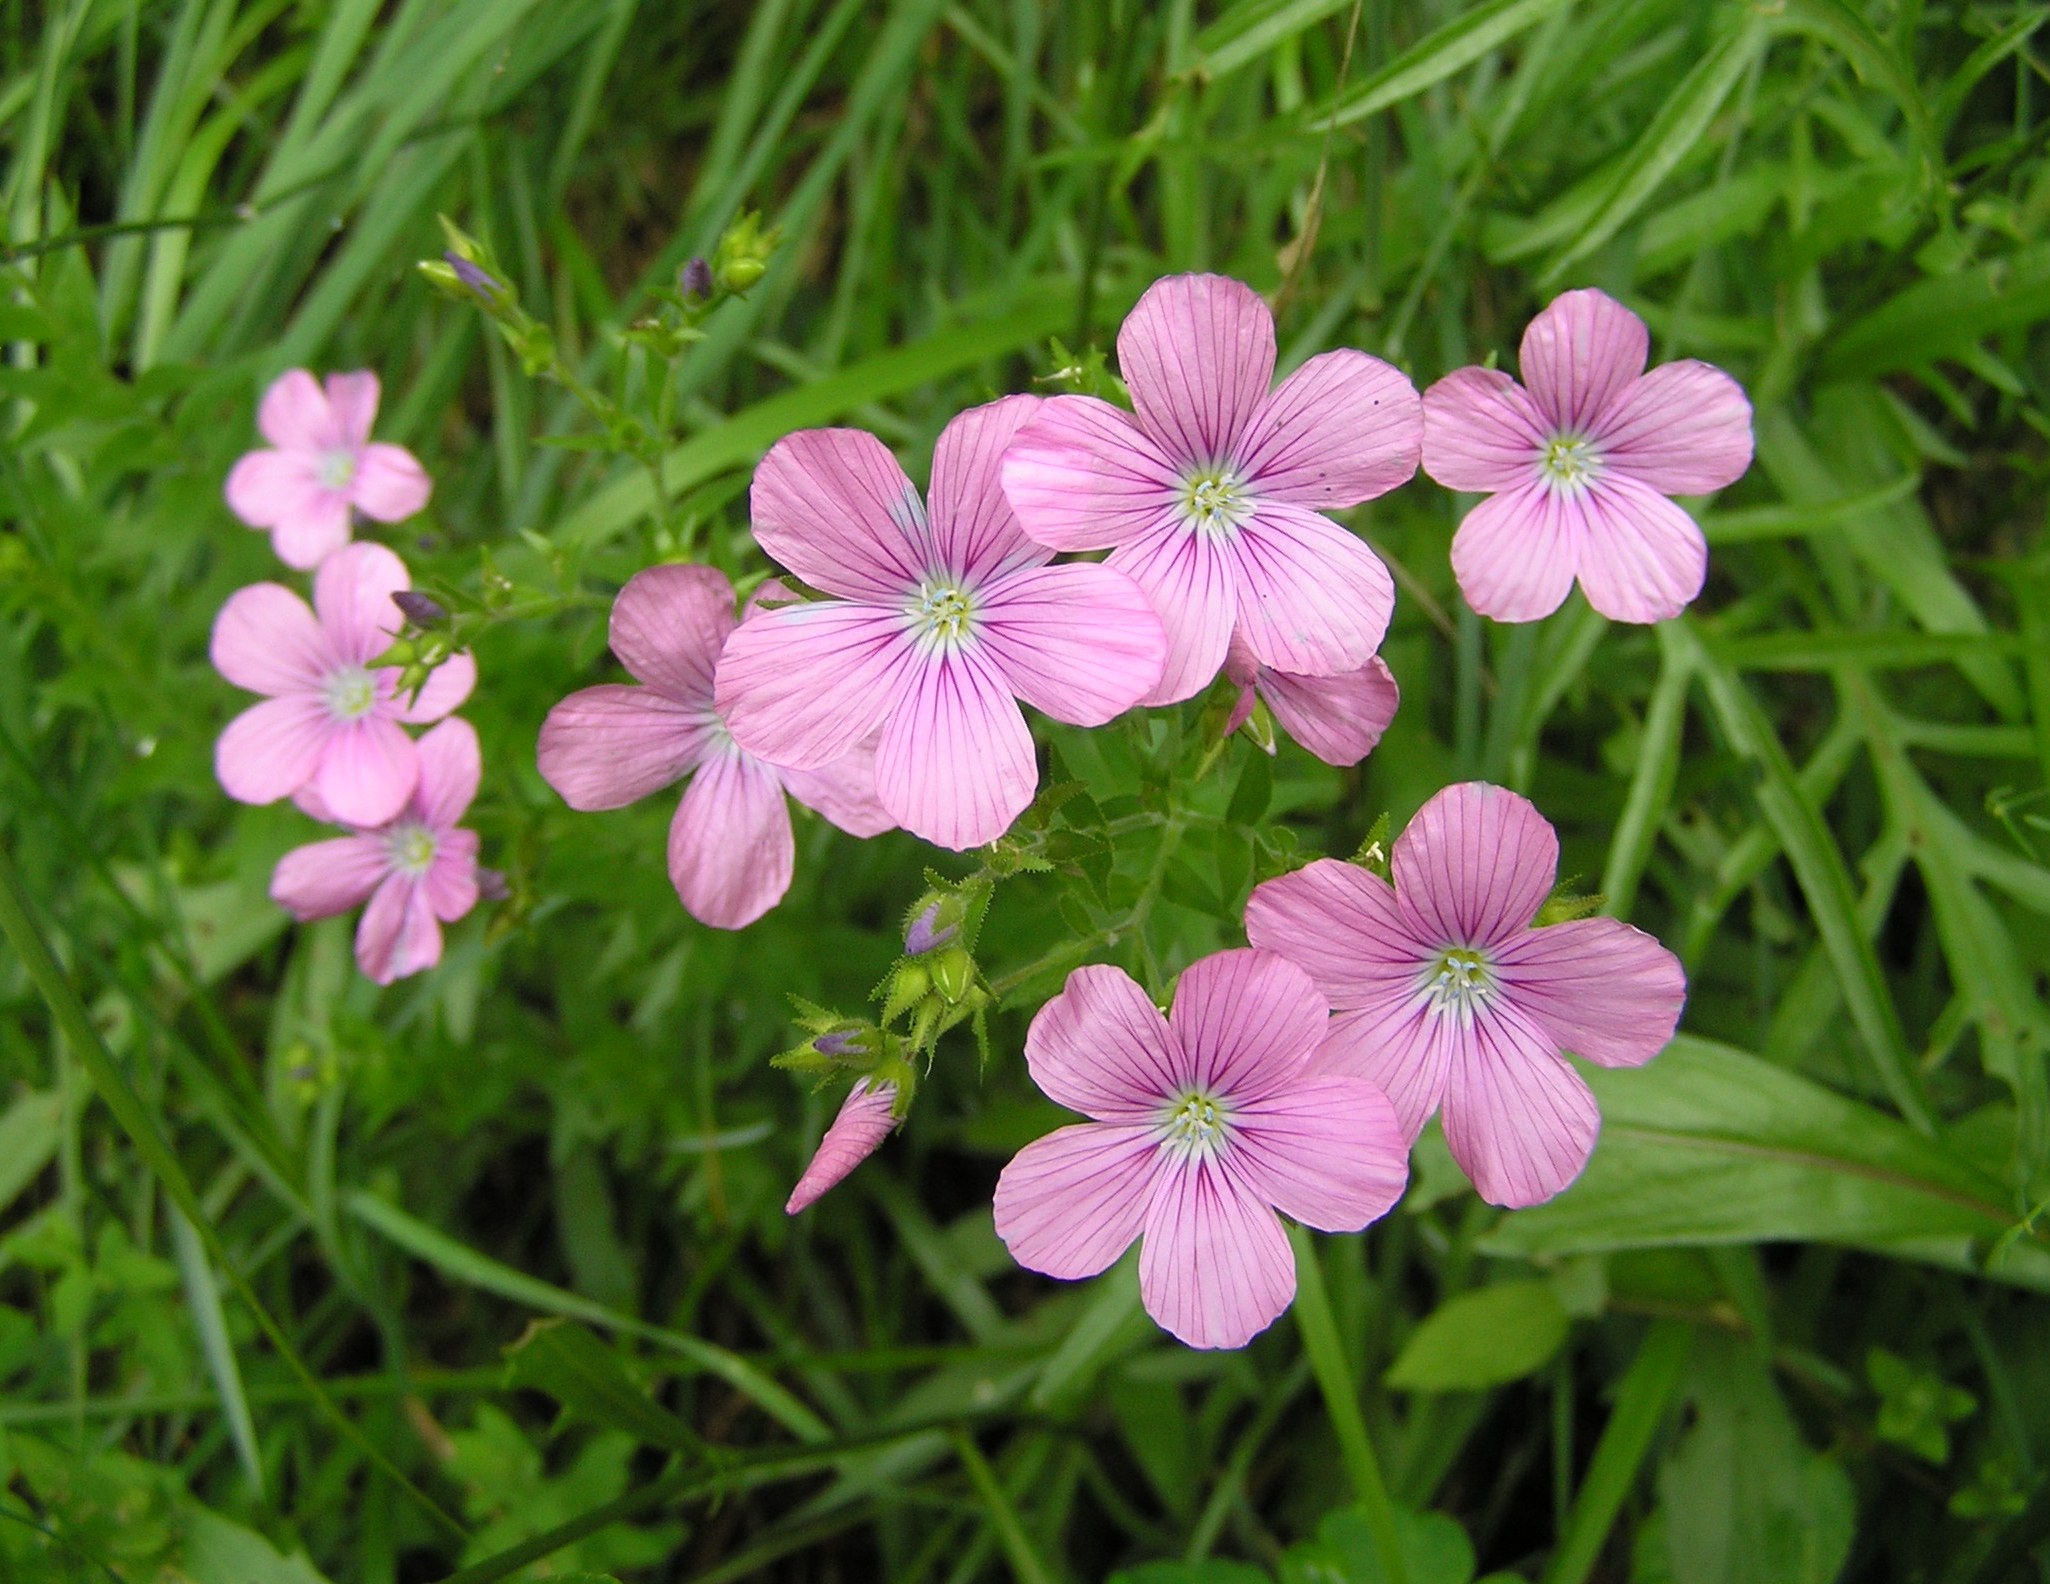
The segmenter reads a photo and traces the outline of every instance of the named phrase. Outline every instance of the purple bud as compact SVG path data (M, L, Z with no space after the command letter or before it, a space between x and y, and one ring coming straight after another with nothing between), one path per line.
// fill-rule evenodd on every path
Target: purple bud
M951 941L958 932L958 926L950 923L942 927L939 922L942 903L936 900L916 916L907 929L904 942L905 953L910 956L922 956Z
M482 899L490 901L503 901L509 898L510 891L506 875L498 870L480 867L476 874L479 894Z
M410 623L423 629L436 627L448 620L448 612L433 598L419 591L401 590L393 593L392 600Z
M708 262L701 257L693 257L683 266L679 276L680 294L686 297L710 298L714 290L714 277Z
M466 257L449 249L444 255L444 259L462 282L481 298L489 303L504 292L504 287L492 276Z
M858 1031L837 1031L818 1036L813 1042L814 1050L823 1055L836 1057L851 1055L865 1055L868 1048L858 1040Z

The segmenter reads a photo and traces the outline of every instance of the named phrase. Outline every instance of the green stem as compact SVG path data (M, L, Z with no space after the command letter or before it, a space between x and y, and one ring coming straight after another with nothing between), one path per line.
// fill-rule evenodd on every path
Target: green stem
M950 1443L988 1512L1018 1584L1053 1584L1053 1577L1036 1553L1009 1498L994 1471L966 1429L957 1427L949 1435Z

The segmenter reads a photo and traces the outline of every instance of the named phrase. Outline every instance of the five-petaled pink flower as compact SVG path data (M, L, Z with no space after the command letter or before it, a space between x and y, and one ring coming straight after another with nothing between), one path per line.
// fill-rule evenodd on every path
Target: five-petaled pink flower
M668 844L669 875L686 909L702 923L731 930L749 925L782 900L792 876L795 845L785 792L851 834L872 837L894 824L875 797L873 751L859 744L817 770L783 770L739 748L714 704L714 680L723 647L736 627L733 587L722 573L701 565L661 565L637 573L616 597L609 641L616 656L642 686L607 684L579 691L557 704L543 724L537 753L540 772L574 809L618 809L696 772L672 819Z
M248 586L231 595L215 620L211 643L212 663L230 683L268 697L230 722L216 745L217 775L230 796L247 803L270 803L311 786L336 821L359 827L377 827L399 815L420 773L416 745L400 724L435 722L460 705L475 685L475 662L460 652L435 669L415 699L397 693L398 668L370 666L405 623L391 596L410 587L410 577L398 556L381 545L360 543L346 546L323 561L314 579L314 606L275 582Z
M1708 363L1686 359L1645 372L1649 341L1643 320L1601 291L1585 288L1560 295L1529 324L1520 347L1521 385L1500 370L1469 366L1438 380L1424 395L1423 469L1442 486L1492 495L1464 517L1450 555L1462 591L1474 611L1500 621L1531 621L1548 615L1563 602L1576 577L1593 609L1614 620L1643 623L1674 617L1701 591L1708 549L1701 528L1666 496L1703 494L1733 484L1751 463L1751 405L1736 381Z
M263 396L258 415L259 430L274 448L246 453L230 471L224 491L231 510L249 526L271 531L276 552L289 567L310 571L351 538L351 508L381 522L398 522L423 509L432 485L418 461L405 448L369 440L379 401L379 379L371 371L330 374L323 388L307 370L293 369L280 376Z
M1339 767L1356 764L1375 748L1392 720L1399 703L1399 689L1385 662L1377 655L1358 669L1332 676L1302 676L1263 666L1235 633L1225 661L1224 672L1240 693L1224 730L1227 736L1244 724L1258 701L1264 701L1275 719L1297 743L1325 762Z
M1387 1098L1365 1079L1319 1071L1311 1064L1326 1031L1328 1004L1303 970L1270 952L1238 949L1203 958L1183 972L1167 1018L1124 971L1107 965L1079 968L1029 1026L1025 1055L1034 1080L1051 1098L1094 1119L1029 1144L1002 1172L995 1194L995 1228L1022 1266L1068 1280L1106 1270L1143 1233L1140 1274L1144 1308L1169 1332L1195 1347L1240 1347L1286 1309L1295 1291L1294 1259L1276 1210L1323 1231L1358 1231L1392 1207L1407 1181L1407 1148Z
M362 973L383 985L437 965L444 949L441 925L464 917L478 901L477 835L457 825L473 801L480 779L480 748L473 728L458 716L444 721L418 740L419 776L402 812L388 823L289 851L277 864L270 887L272 899L303 921L335 916L368 901L357 930L354 948ZM318 818L331 818L318 793L308 790L300 795L301 804Z
M1254 944L1282 952L1307 970L1337 1009L1322 1059L1326 1070L1354 1073L1384 1088L1410 1138L1442 1104L1445 1135L1454 1157L1490 1203L1523 1207L1552 1197L1578 1176L1592 1149L1601 1120L1592 1093L1561 1052L1568 1050L1602 1066L1642 1065L1670 1042L1686 995L1679 961L1652 937L1611 918L1533 925L1554 884L1559 848L1554 830L1525 798L1482 782L1447 787L1426 804L1392 847L1393 886L1359 866L1326 859L1259 886L1248 903L1245 927Z
M885 446L861 430L813 430L787 436L770 451L754 477L751 500L755 535L769 554L806 582L837 597L764 612L730 638L718 674L718 706L740 744L774 763L806 768L827 764L878 732L877 788L883 807L909 831L958 850L995 840L1030 803L1039 778L1031 736L1016 700L1073 725L1100 725L1138 702L1158 681L1167 643L1145 594L1126 575L1099 564L1047 565L1052 554L1023 535L998 485L998 460L1039 399L1020 395L968 410L941 432L933 463L930 513Z
M806 1209L845 1178L882 1143L896 1123L893 1110L898 1087L889 1081L871 1085L870 1078L857 1079L786 1203L786 1214L794 1215Z
M1384 564L1363 542L1322 514L1384 494L1413 476L1422 435L1419 397L1404 374L1365 353L1344 349L1314 357L1270 391L1276 360L1275 325L1266 303L1245 284L1220 276L1184 275L1156 281L1125 320L1118 337L1119 362L1136 414L1093 398L1065 395L1049 400L1008 450L1002 484L1028 536L1059 551L1116 548L1106 563L1134 577L1152 599L1167 629L1170 657L1147 704L1189 699L1216 677L1235 627L1260 663L1298 675L1331 675L1361 668L1378 649L1393 607L1393 584Z

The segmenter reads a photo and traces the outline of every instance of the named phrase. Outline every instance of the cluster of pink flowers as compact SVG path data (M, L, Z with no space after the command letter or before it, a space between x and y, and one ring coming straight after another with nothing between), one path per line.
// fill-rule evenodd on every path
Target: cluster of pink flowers
M216 744L216 774L230 797L257 805L291 798L304 812L349 834L288 852L273 872L271 896L302 921L337 915L366 903L355 940L362 972L381 985L434 966L443 951L441 926L467 914L479 898L478 838L459 824L478 790L481 756L474 728L453 714L476 684L475 662L464 652L447 657L410 696L401 692L399 667L377 664L407 623L393 596L411 590L411 576L398 555L377 543L351 542L352 508L383 521L398 521L424 507L431 485L417 461L400 447L368 441L379 400L373 373L331 374L324 388L302 369L276 380L260 404L259 426L274 448L245 455L228 477L228 505L250 526L267 528L287 565L312 573L312 604L284 585L268 581L240 589L225 602L213 626L210 658L227 681L264 698L232 721ZM439 722L416 741L404 727Z

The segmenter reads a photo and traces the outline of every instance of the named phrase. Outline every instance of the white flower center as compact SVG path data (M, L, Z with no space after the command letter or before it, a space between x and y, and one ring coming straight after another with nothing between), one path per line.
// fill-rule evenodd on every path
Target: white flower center
M1540 474L1544 481L1559 490L1576 490L1583 487L1602 471L1603 463L1599 450L1587 436L1562 433L1549 438L1539 460Z
M1236 473L1226 466L1217 465L1190 473L1183 480L1180 507L1183 520L1200 534L1222 538L1236 530L1252 513L1253 499Z
M925 649L947 651L959 648L974 631L975 601L969 591L954 583L928 577L908 606L914 632Z
M1191 1088L1170 1104L1161 1115L1163 1142L1183 1156L1209 1156L1222 1147L1229 1133L1229 1109L1219 1097Z
M1493 1000L1497 987L1485 954L1473 947L1446 948L1425 968L1420 986L1437 1012L1469 1019Z
M427 827L414 822L406 822L395 827L387 838L387 852L393 868L401 873L417 877L425 874L432 864L437 850L436 837Z
M377 690L374 675L362 666L342 666L328 676L325 686L326 701L332 715L339 720L353 720L368 714L377 703Z
M344 489L353 481L357 467L357 458L351 450L337 449L323 453L319 463L317 477L323 487L332 490Z

